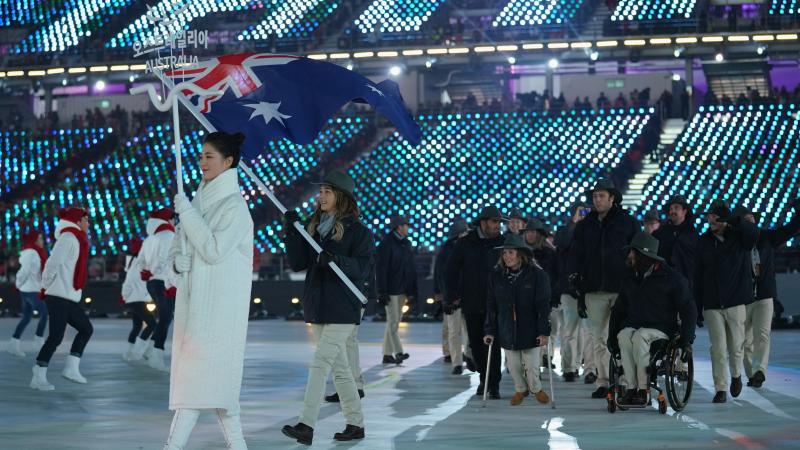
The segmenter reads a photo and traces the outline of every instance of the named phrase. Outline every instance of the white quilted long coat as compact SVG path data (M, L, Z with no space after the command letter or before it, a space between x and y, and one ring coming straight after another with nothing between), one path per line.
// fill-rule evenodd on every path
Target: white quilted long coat
M176 302L173 330L169 409L173 410L181 408L203 409L214 408L224 409L233 414L238 413L252 282L253 240L253 223L247 204L241 195L236 169L229 169L210 182L201 184L192 202L193 208L180 212L180 226L170 250L170 265L181 249L192 256L192 270L178 277Z

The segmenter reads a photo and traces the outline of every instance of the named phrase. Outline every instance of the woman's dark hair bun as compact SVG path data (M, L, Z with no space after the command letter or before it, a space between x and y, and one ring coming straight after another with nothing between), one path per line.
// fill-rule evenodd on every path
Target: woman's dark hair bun
M240 148L245 139L245 134L238 132L233 134L217 131L207 135L203 142L213 146L224 158L233 157L232 168L236 168L238 166L241 156L241 152Z

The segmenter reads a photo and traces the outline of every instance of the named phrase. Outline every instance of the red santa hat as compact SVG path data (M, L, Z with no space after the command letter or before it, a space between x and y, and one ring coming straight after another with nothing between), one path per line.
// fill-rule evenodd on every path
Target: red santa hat
M172 209L168 208L163 208L149 212L149 218L154 218L159 219L164 221L168 221L174 218L174 213Z
M40 232L35 230L31 230L21 235L21 238L23 246L28 246L33 245L38 238L41 234Z
M65 220L77 224L84 216L88 216L88 213L85 209L76 207L70 207L68 208L63 208L58 211L58 219Z
M132 238L128 243L128 249L129 253L135 256L138 255L141 249L143 242L141 239L137 238Z

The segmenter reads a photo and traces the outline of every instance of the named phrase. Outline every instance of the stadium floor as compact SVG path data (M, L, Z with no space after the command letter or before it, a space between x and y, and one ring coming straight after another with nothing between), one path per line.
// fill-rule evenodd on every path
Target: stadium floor
M704 329L699 330L696 351L695 391L685 412L660 415L655 408L608 414L605 401L589 399L591 388L581 383L555 382L557 410L537 403L530 396L517 408L508 405L513 390L509 375L504 375L501 389L502 400L489 401L487 408L475 394L477 375L453 376L441 359L440 324L424 323L402 324L401 335L412 357L401 367L379 365L384 324L367 322L360 329L362 367L368 382L364 402L366 440L339 444L330 438L346 425L337 405L323 405L312 448L411 449L526 449L715 448L771 449L800 447L800 360L797 351L800 340L799 331L773 332L771 365L764 388L757 391L745 386L742 396L723 405L710 404L713 393L708 355L708 338ZM169 429L172 414L167 410L168 376L121 360L129 322L117 319L94 319L95 333L82 363L82 372L89 380L89 385L77 385L60 377L67 345L63 344L50 367L49 380L57 386L54 392L37 392L28 388L34 355L29 351L33 329L26 330L23 350L29 350L26 359L0 352L0 449L96 450L160 449ZM281 434L280 427L297 422L312 348L310 329L301 323L274 320L250 322L241 404L245 436L250 449L304 449ZM214 416L203 415L189 443L188 449L220 449L225 445ZM0 334L4 346L17 319L0 319Z

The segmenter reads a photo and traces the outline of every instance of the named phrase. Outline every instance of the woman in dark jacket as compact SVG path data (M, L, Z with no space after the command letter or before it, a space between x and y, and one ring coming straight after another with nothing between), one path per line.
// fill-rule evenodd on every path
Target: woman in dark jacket
M360 215L354 194L355 185L351 177L342 172L334 172L327 175L321 185L315 211L306 229L324 250L318 255L294 228L293 224L300 220L296 212L290 210L285 214L284 223L286 230L285 244L290 266L295 271L307 270L302 301L306 322L311 324L318 344L310 367L303 408L297 425L283 427L283 433L303 444L311 445L313 437L313 428L318 418L327 378L332 369L334 383L347 424L345 432L335 434L334 439L341 441L364 439L364 420L356 384L347 356L347 341L361 320L361 303L329 267L329 263L334 262L355 286L364 287L373 265L374 246L371 232L359 220Z
M549 318L550 306L550 283L548 275L533 259L531 250L519 235L508 235L502 247L503 253L494 271L490 274L488 285L487 316L485 326L485 343L490 346L496 337L500 345L505 351L507 367L515 383L515 393L511 400L511 405L519 405L529 393L533 393L540 403L549 403L549 397L541 387L540 376L541 346L546 346L550 330Z

